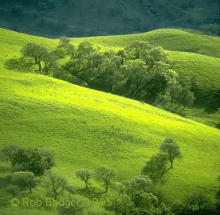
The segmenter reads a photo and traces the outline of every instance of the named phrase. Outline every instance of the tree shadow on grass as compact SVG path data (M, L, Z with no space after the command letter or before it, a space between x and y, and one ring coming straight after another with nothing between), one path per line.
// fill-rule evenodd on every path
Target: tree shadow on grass
M102 194L106 194L105 190L104 192L102 191L97 190L95 187L91 187L87 189L83 188L81 188L77 189L77 193L86 197L90 199L96 198L102 195Z
M9 167L0 165L0 173L4 173L3 174L7 173L11 173L11 168Z
M0 177L0 189L2 189L6 187L11 184L11 181L12 175L8 175L4 177Z
M15 58L6 60L4 64L5 68L9 70L16 70L22 72L35 72L35 70L37 67L37 65L32 61L26 59L22 57L20 58Z
M204 110L205 113L211 114L212 113L213 114L218 112L219 111L219 107L215 106L217 107L206 107Z

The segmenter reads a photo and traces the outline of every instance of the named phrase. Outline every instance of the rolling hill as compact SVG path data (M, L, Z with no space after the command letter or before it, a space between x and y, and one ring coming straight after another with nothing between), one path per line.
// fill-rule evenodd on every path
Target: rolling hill
M218 112L214 113L211 115L204 112L204 97L206 97L212 89L218 89L220 85L220 59L219 61L220 53L220 38L201 34L201 32L188 29L158 29L149 32L137 34L108 36L101 36L78 38L71 38L71 42L77 47L79 43L84 40L92 42L95 46L99 46L101 50L111 49L118 50L137 40L142 41L146 41L155 46L160 46L165 49L171 59L177 62L174 66L174 70L181 76L184 82L188 82L193 74L198 82L198 88L200 92L197 96L199 108L193 110L187 110L187 117L214 127L220 122L220 116ZM28 42L34 42L43 44L50 48L55 48L58 43L58 39L50 39L42 37L28 35L4 29L0 29L0 40L2 51L0 54L1 61L3 62L0 67L6 69L7 65L2 66L9 59L13 59L20 56L20 52L19 51L22 46ZM61 64L66 62L61 60Z
M0 56L0 147L11 142L23 146L35 146L55 149L57 165L53 170L61 175L66 176L71 184L83 186L82 182L75 177L75 171L79 168L88 168L94 170L98 165L102 164L115 168L119 180L128 179L140 173L141 168L145 165L146 160L156 153L163 140L168 137L173 137L180 146L183 156L182 160L174 160L174 167L170 172L170 180L162 187L167 203L171 203L177 199L181 198L192 190L198 188L204 189L213 201L216 184L215 176L220 172L220 131L215 128L190 120L138 101L82 87L49 77L37 74L23 73L6 69L4 63L7 58L11 58L15 55L19 56L19 49L28 41L33 41L45 44L49 47L56 47L58 40L36 37L1 29L0 34L0 42L2 49ZM200 40L202 46L208 46L207 41L210 40L210 47L216 51L209 56L175 50L170 50L175 48L165 40L165 36L159 36L161 32L165 32L169 35L174 35L173 43L179 41L176 35L184 35L187 39L196 35L179 30L166 29L144 34L119 36L86 38L72 38L73 43L78 43L85 39L107 48L119 49L134 40L146 40L155 45L164 45L173 58L179 56L181 62L187 61L191 69L200 56L201 60L200 65L208 59L207 64L216 69L216 74L212 73L206 79L207 67L203 67L196 73L200 78L202 86L207 87L216 85L216 78L218 70L216 65L220 64L218 49L213 46L216 42L216 47L220 46L220 39L197 35ZM0 172L1 181L11 171ZM0 163L2 168L8 165ZM184 70L180 67L178 72ZM10 209L2 209L3 212ZM179 49L184 49L183 45ZM185 48L187 49L187 40Z

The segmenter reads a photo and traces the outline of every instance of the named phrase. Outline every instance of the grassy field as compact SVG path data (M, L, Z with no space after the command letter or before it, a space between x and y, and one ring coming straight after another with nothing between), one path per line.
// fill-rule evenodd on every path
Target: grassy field
M171 203L177 199L181 199L184 195L197 188L203 188L213 200L217 180L215 180L216 174L220 172L220 131L216 129L162 110L140 102L106 93L81 87L59 80L41 75L28 73L22 73L6 69L4 65L5 60L14 56L19 56L19 49L28 41L33 41L45 44L49 47L54 47L58 44L58 40L35 37L2 29L0 29L0 43L2 47L0 58L0 146L10 143L26 146L34 146L52 148L56 150L57 165L53 170L59 174L68 177L68 181L73 185L84 186L75 176L75 171L79 168L87 168L94 170L100 163L115 168L118 180L127 179L140 173L141 168L145 165L146 160L156 153L163 140L168 137L173 137L180 146L183 154L183 159L174 161L174 167L170 172L170 178L163 188L167 203ZM182 62L186 61L192 66L201 57L202 61L211 59L210 67L218 69L214 62L220 63L219 53L216 47L220 47L220 39L188 33L171 29L154 31L145 34L105 37L84 38L98 44L108 48L120 48L135 40L147 40L155 45L164 45L173 58L183 56ZM178 35L192 40L193 36L200 38L201 45L209 46L207 41L210 41L210 49L216 50L215 56L207 56L175 50L166 40L161 32L167 32L167 37L173 35L171 42L178 41ZM204 83L204 87L217 84L216 75L206 79L207 67L201 67L202 71L198 71L198 75ZM2 209L2 212L11 215L20 213L10 209ZM6 167L6 172L0 171L1 182L9 172ZM82 42L82 38L75 38L71 41ZM190 46L185 39L185 49ZM2 169L6 165L1 163ZM198 41L194 39L196 45ZM180 48L184 49L182 44Z

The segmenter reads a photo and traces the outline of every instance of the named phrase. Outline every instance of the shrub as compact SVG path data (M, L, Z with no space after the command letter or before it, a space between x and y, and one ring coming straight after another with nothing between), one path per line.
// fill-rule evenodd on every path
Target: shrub
M25 171L21 171L19 172L15 172L12 177L12 182L17 184L21 187L28 188L31 194L32 192L32 188L36 186L36 185L39 181L39 179L38 178L34 176L34 173L27 171L23 172ZM12 188L11 192L13 190Z
M4 190L9 193L14 197L18 195L20 191L20 190L19 186L11 184L7 186Z

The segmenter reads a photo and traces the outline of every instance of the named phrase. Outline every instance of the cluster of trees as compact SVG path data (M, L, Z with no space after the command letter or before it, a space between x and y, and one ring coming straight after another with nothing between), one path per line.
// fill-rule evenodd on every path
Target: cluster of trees
M163 201L164 197L162 191L157 188L157 184L161 182L165 182L164 177L167 171L173 168L173 163L176 158L181 158L182 156L178 145L173 138L166 138L159 147L159 152L148 160L142 170L142 173L128 180L124 180L120 182L116 182L116 173L114 169L102 165L97 168L94 172L88 169L78 169L75 173L77 177L85 183L85 190L88 194L93 194L89 196L90 200L94 200L94 195L103 195L103 200L107 198L107 204L103 204L104 208L108 210L114 210L117 215L136 215L140 214L147 215L160 214L168 215L201 213L203 211L216 211L220 205L220 175L217 175L218 187L216 191L216 203L213 205L208 195L204 192L200 190L194 190L181 200L176 200L169 208ZM11 180L12 184L6 187L5 191L15 197L17 197L21 188L27 188L32 194L32 189L43 181L46 189L46 195L51 196L56 200L60 200L60 196L69 201L76 199L72 195L77 194L79 190L74 186L68 183L66 178L51 172L51 168L55 165L54 152L51 150L47 150L40 148L26 148L12 144L4 146L1 150L1 154L2 158L11 162L13 172ZM61 215L66 214L82 214L89 208L84 204L69 207L58 205L57 209ZM91 185L91 178L101 183L104 187L104 192L96 192ZM112 190L109 194L109 186ZM99 213L104 215L109 213ZM69 195L66 195L66 190ZM170 167L168 165L169 161Z
M42 45L31 43L26 44L21 51L24 57L27 57L32 60L39 66L38 71L44 71L44 74L48 75L49 71L53 71L53 77L69 81L73 83L82 84L91 88L120 95L152 104L157 104L161 103L164 107L176 109L181 108L182 110L187 106L193 105L194 97L188 86L183 86L180 84L178 74L172 69L173 63L167 56L168 54L160 47L154 47L145 41L136 41L127 46L126 48L118 51L110 50L102 52L90 42L86 41L81 42L76 49L73 44L70 44L70 39L64 36L60 37L60 43L55 50L50 52ZM64 65L59 68L57 61L59 59L68 57L71 59ZM170 105L166 104L170 101ZM42 63L44 67L42 70Z
M46 30L50 29L50 33L47 31L53 38L55 33L57 35L64 34L70 36L88 36L99 35L120 34L124 34L134 32L144 32L163 27L176 26L175 20L179 19L177 24L183 28L193 28L199 30L204 30L203 26L207 26L210 24L218 25L218 15L216 10L216 15L213 16L213 12L208 1L201 5L199 2L188 0L183 2L171 0L166 0L162 1L158 0L152 1L145 1L141 0L131 1L127 0L126 2L122 0L114 1L106 7L106 2L101 3L96 1L91 2L87 1L85 8L83 2L71 0L62 0L61 2L65 8L65 10L71 10L71 15L67 18L67 24L71 20L75 20L76 28L74 29L69 24L66 25L61 21L59 17L63 17L63 10L58 11L56 8L59 7L60 2L56 0L26 0L24 1L18 0L11 10L12 16L19 17L30 18L30 11L26 12L26 7L28 4L28 11L32 6L31 16L34 20L38 28L35 33L43 32L44 35ZM115 18L117 18L117 22L122 24L123 28L116 24L114 29L108 28L104 25L99 30L95 22L92 31L82 30L81 27L86 24L86 22L89 18L96 19L102 18L103 14L110 19L114 16L113 22L115 22ZM192 10L194 8L210 8L205 15L206 17L199 20L191 17L187 17L188 10ZM206 30L213 35L219 35L219 29L215 31L213 27L208 27ZM17 29L21 28L27 23L23 23L15 28ZM11 2L15 3L14 1L10 0L11 1L1 0L6 3ZM133 4L136 4L136 9L133 8ZM50 16L51 20L45 19ZM137 13L137 11L141 11L141 13ZM55 12L52 10L56 9Z
M3 159L10 161L13 173L12 178L12 182L16 184L17 184L23 188L28 188L31 194L32 192L32 188L36 186L39 182L40 181L40 177L44 175L46 171L50 170L54 165L55 167L54 151L50 150L46 150L41 148L27 148L19 146L13 144L9 144L4 147L1 150L2 156L3 154ZM11 187L10 188L11 192L15 194L18 190L16 186L15 186L13 190L13 186Z
M33 43L29 43L21 49L21 52L24 57L27 57L34 61L34 63L38 65L38 70L41 74L43 71L45 75L48 75L50 70L56 68L57 66L57 61L59 57L53 52L51 52L44 46L40 44ZM43 70L42 68L42 64L44 65Z

